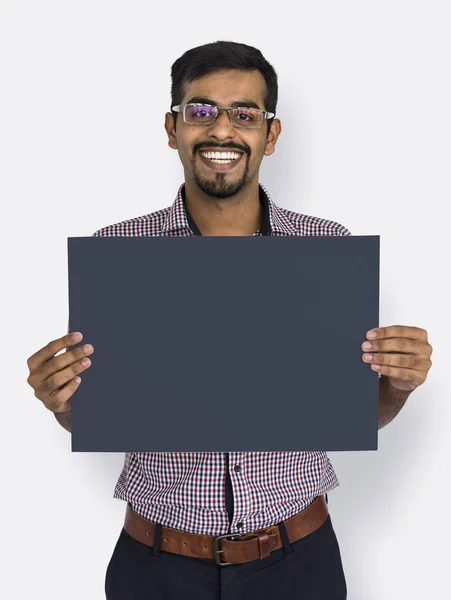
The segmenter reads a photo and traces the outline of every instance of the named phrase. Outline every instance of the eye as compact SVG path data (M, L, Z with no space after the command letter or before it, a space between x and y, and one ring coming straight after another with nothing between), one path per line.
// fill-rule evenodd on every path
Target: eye
M205 105L196 105L198 106L193 106L191 112L192 116L198 118L196 119L201 119L206 117L210 117L213 113L214 112L214 108L213 106Z
M249 122L250 122L254 121L258 119L258 115L259 113L255 109L249 108L237 108L235 112L234 113L234 118L240 121Z

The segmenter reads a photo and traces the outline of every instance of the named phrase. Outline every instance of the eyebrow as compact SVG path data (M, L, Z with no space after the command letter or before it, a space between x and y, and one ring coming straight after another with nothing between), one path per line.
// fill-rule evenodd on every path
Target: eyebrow
M258 104L253 101L249 100L239 100L234 102L229 106L234 108L241 107L255 108L259 110L264 110L259 107ZM217 105L216 101L209 98L201 97L194 97L186 102L186 104L195 103L202 103L206 104Z

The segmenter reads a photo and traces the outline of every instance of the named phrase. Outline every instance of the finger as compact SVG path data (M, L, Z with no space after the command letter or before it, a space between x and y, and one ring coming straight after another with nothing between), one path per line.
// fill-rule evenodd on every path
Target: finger
M429 369L432 365L432 361L410 354L396 354L374 353L372 354L363 354L362 359L364 362L381 365L405 368L421 371L425 369Z
M89 344L85 344L66 351L60 355L52 358L42 365L38 371L42 379L43 380L64 369L77 361L80 361L94 352L93 346Z
M382 327L371 330L375 332L377 335L375 339L400 338L407 338L417 340L427 341L427 331L421 328L410 326L393 325L395 326ZM367 332L367 338L369 333Z
M390 352L415 354L425 358L430 356L430 348L429 344L424 344L416 340L405 338L388 338L390 339L376 340L369 342L362 342L361 349L366 352ZM366 344L371 344L371 348L369 345Z
M90 368L91 362L89 358L85 357L84 359L71 364L64 369L55 373L43 381L42 384L35 389L35 396L42 401L48 407L52 400L53 395L66 384L88 368ZM88 361L87 364L83 364L83 361Z
M71 410L71 398L81 383L81 377L78 382L75 377L48 397L45 404L48 409L55 413L63 413Z
M85 344L85 345L77 347L71 350L67 350L63 353L50 359L38 367L27 379L28 383L36 390L37 388L41 387L45 380L72 364L83 359L86 356L88 356L94 352L94 348L89 344Z
M394 367L383 365L372 364L371 367L372 369L385 376L391 377L403 380L407 382L411 383L415 385L415 387L424 383L425 379L424 372L410 369Z
M80 341L84 338L80 332L66 334L66 335L58 339L52 341L28 358L27 363L31 374L32 373L60 351L67 347ZM77 335L82 337L77 337Z

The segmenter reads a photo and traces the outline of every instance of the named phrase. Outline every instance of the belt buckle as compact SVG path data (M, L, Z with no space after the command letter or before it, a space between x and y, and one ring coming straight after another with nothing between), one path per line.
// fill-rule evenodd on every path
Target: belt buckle
M220 566L225 566L234 564L236 563L230 563L220 562L219 554L225 551L220 549L219 548L219 539L225 539L233 537L241 537L244 535L240 533L231 533L226 535L217 536L213 541L214 556L216 564Z

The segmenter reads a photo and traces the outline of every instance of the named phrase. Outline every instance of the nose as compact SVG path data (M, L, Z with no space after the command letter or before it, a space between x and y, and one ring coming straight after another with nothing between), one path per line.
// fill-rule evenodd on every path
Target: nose
M209 137L214 138L220 140L224 140L234 138L236 134L235 129L231 124L226 110L221 110L219 114L215 121L208 128L208 133Z

